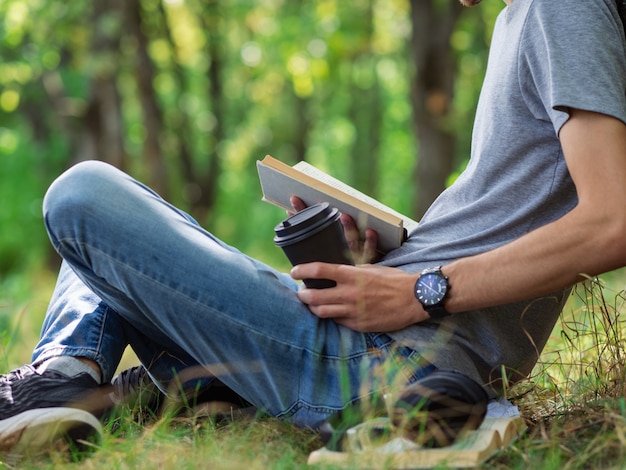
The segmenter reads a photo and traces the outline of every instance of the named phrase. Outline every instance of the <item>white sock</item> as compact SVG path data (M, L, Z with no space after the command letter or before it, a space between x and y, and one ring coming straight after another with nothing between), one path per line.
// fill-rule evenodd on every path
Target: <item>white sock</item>
M60 372L71 377L75 376L81 373L87 373L96 380L96 382L101 383L99 374L92 368L77 358L72 356L58 356L46 360L36 366L36 370L41 373L47 370L52 370Z

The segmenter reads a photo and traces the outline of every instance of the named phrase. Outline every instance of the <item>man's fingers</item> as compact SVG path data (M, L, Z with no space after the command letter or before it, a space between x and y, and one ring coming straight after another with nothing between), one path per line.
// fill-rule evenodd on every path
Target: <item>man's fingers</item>
M305 263L294 266L291 270L291 277L297 280L309 279L331 279L336 281L340 280L340 269L349 265L343 265L318 262L314 262L312 263Z
M360 264L363 255L361 245L360 235L357 227L352 218L342 213L341 220L345 238L353 259L356 264Z
M376 231L367 228L365 235L365 242L364 242L362 258L361 263L366 264L374 262L378 256L377 250L378 242L378 237Z
M359 238L359 234L358 229L355 224L352 218L348 215L342 214L341 218L341 222L343 227L345 237L351 250L358 249Z
M344 319L348 318L348 315L346 311L345 306L338 304L323 304L325 305L315 306L309 305L309 310L315 315L319 318L329 319L333 319L339 323Z
M307 207L305 203L299 198L296 196L291 196L290 198L290 202L294 210L293 212L291 211L287 211L288 215L290 216L297 212L301 211Z

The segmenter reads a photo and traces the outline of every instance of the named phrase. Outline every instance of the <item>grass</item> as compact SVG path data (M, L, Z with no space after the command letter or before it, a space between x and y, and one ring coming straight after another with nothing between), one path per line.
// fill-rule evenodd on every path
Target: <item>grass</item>
M604 283L592 279L577 287L538 364L530 378L508 390L508 396L519 408L528 425L527 433L509 448L490 459L481 469L551 469L626 468L626 419L625 378L626 332L623 328L625 269L603 277ZM178 469L214 468L235 469L305 469L308 454L322 445L317 434L309 430L297 429L284 422L269 418L247 418L221 423L207 418L164 418L139 425L130 409L121 408L117 416L107 424L104 438L87 457L79 459L76 454L60 451L25 459L18 464L0 460L0 468L45 468ZM28 362L54 282L52 274L38 269L34 274L0 280L0 368L6 370ZM122 367L130 365L135 359L129 354Z
M77 459L67 452L56 451L44 456L29 457L19 462L19 468L46 469L50 468L113 469L193 469L202 468L256 470L305 468L306 457L313 448L318 446L316 434L307 430L295 429L287 424L276 420L243 420L220 425L209 419L196 420L192 419L161 420L140 428L127 413L116 419L115 429L107 425L104 438L86 458Z

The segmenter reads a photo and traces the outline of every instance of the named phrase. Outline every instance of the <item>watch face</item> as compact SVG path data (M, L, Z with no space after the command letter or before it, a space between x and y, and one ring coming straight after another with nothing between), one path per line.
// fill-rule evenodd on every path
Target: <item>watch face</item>
M445 297L447 290L447 282L445 278L436 273L428 273L421 276L417 281L415 294L418 300L425 306L435 305L441 302Z

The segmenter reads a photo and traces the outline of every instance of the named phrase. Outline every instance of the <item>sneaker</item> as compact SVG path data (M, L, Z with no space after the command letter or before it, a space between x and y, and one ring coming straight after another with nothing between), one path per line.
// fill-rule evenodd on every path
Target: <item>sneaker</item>
M156 414L164 400L165 396L149 376L147 371L143 365L139 365L130 368L123 371L114 377L112 381L113 392L112 393L112 400L117 404L124 404L132 408L140 408L152 414Z
M102 437L102 426L97 417L110 405L99 384L88 373L70 377L56 371L50 370L40 373L28 364L0 377L0 452L13 455L25 453L35 454L43 450L52 449L57 442L64 440L71 446L82 450L88 440Z
M151 379L146 369L142 364L125 370L113 378L112 382L113 390L112 400L118 404L123 403L128 405L132 408L147 412L153 416L163 409L170 414L176 414L182 411L186 411L188 415L231 415L233 410L238 410L238 414L252 414L257 411L253 406L217 379L212 380L208 385L198 386L196 380L191 380L182 385L183 392L171 397L164 394Z

